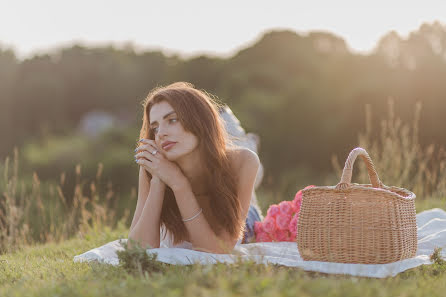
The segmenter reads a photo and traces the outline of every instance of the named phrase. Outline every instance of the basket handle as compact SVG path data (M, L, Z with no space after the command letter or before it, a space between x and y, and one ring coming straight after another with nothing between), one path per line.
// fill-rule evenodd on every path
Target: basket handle
M362 157L361 158L365 161L369 177L371 183L374 188L381 188L382 184L375 169L371 159L368 154L363 148L357 147L351 151L345 163L342 175L341 180L336 186L336 189L346 189L351 183L352 175L352 171L353 165L358 155Z

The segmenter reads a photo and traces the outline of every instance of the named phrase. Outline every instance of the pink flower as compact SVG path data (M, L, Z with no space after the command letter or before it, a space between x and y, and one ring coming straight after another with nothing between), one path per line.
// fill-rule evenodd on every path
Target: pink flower
M280 210L281 213L287 215L291 215L293 212L293 206L291 201L283 201L281 202L280 202L278 206L279 206Z
M274 204L270 206L267 212L267 216L274 217L280 212L280 209L278 205Z
M286 241L295 241L297 236L299 215L302 202L302 190L299 190L292 201L283 201L278 204L272 204L269 208L263 222L255 222L254 227L257 242ZM307 189L315 187L313 184L304 188Z
M290 237L289 232L288 230L278 230L277 232L276 230L276 235L277 241L289 241Z
M259 221L255 221L254 226L254 230L255 234L257 234L263 232L264 232L263 225L263 223Z
M294 200L293 199L292 204L294 212L299 213L300 211L301 206L302 202L302 190L299 190L296 194ZM310 188L315 186L309 186L304 189Z
M256 234L256 242L272 242L272 240L270 236L265 232L261 232Z
M294 213L298 213L300 212L301 204L302 201L297 199L296 199L292 201L291 202L291 203L293 210Z
M291 220L289 226L289 231L290 231L292 236L295 238L297 234L298 217L298 214L296 214Z
M277 229L276 222L274 217L270 217L268 216L264 219L263 224L263 230L271 235L275 234L274 233Z
M278 229L281 230L288 230L290 221L291 221L292 217L291 215L287 214L283 214L276 217L276 224Z
M299 190L296 194L294 200L302 200L302 190Z

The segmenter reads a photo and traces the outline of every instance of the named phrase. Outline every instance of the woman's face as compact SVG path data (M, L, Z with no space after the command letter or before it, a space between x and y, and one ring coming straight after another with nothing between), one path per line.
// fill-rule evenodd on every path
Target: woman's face
M151 107L149 115L150 119L150 128L154 136L154 139L157 145L168 160L173 161L181 157L190 153L196 149L198 145L198 138L193 134L185 130L172 106L166 101L162 101L155 104Z

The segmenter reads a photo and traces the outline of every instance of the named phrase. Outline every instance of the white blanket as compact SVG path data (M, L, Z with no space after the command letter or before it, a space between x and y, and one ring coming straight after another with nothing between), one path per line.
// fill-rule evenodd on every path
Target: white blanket
M403 271L424 264L432 264L429 257L433 252L435 247L446 248L446 213L443 209L435 208L417 214L418 238L418 248L416 257L386 264L349 264L313 261L304 261L300 256L295 242L264 242L245 244L237 244L231 254L215 254L180 248L165 248L147 249L147 254L158 253L157 260L165 263L181 265L186 265L194 263L207 264L214 264L218 262L232 263L236 262L238 258L244 260L252 260L259 264L276 264L297 267L310 271L316 271L325 273L344 274L382 278L390 276L394 276ZM74 257L74 262L81 262L94 260L118 266L119 262L116 251L125 249L121 246L120 241L124 242L128 239L118 239ZM442 250L442 256L446 258L446 249Z

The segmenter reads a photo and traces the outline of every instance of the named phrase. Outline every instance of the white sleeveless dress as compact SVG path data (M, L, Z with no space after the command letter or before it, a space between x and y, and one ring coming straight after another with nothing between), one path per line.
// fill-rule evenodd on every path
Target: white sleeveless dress
M187 241L184 241L178 244L174 245L173 242L173 237L171 233L162 225L160 228L160 248L176 248L193 249L191 243ZM239 239L236 244L240 244L242 241L242 239Z

